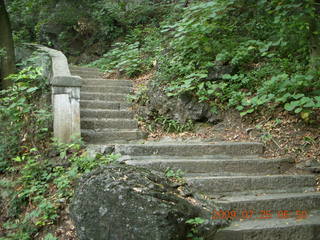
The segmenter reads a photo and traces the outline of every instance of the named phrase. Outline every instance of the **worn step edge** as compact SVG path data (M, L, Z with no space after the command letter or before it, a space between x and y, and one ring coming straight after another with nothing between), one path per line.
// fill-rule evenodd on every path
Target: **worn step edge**
M132 80L124 79L114 79L100 78L96 78L92 77L94 78L87 78L84 80L89 81L96 81L111 82L117 82L117 83L121 82L126 83L131 83L132 85L133 81Z
M255 220L233 221L230 226L219 230L216 234L214 240L271 240L275 239L284 240L320 240L320 211L312 211L306 219L296 220L296 218L282 219L276 218L260 220Z
M129 95L127 94L118 94L112 93L114 94L106 93L97 93L81 92L80 94L80 98L84 100L96 100L113 101L117 101L122 102L120 101L127 102L128 102Z
M169 158L163 159L153 158L143 158L139 159L139 156L133 160L130 156L123 156L122 159L126 161L126 163L134 165L138 165L155 169L159 169L164 170L168 168L176 169L180 169L186 173L187 176L191 174L201 176L200 174L206 174L206 176L220 175L224 174L231 175L239 175L266 174L280 174L284 172L292 166L291 162L286 159L281 159L267 160L256 158L258 159L225 159L217 158L217 156L213 156L197 157L197 160L189 158L185 159L178 157L178 159Z
M111 86L107 87L91 86L86 85L81 88L81 91L85 92L96 93L106 93L110 92L117 93L129 94L132 93L132 88L130 87L123 87Z
M124 110L117 110L99 109L87 109L81 108L80 115L82 117L94 118L103 119L110 119L114 118L123 119L132 119L134 115L132 111Z
M123 129L111 128L107 128L102 131L90 130L84 130L81 132L85 133L92 134L103 134L114 133L118 133L135 132L141 132L141 130L139 129Z
M108 118L103 119L91 118L81 118L81 129L84 130L95 130L100 131L104 129L111 129L109 128L116 129L138 129L138 123L137 121L133 119L113 118L108 119Z
M110 131L110 129L109 128L107 132L106 130L97 132L88 130L81 130L81 134L84 140L89 143L92 144L102 144L111 142L116 141L123 141L140 140L146 137L146 134L137 129L132 130L118 129Z
M121 96L125 97L129 95L128 94L120 93L109 93L93 92L89 92L81 91L80 96L83 95L89 95L104 96Z
M120 110L125 110L129 108L131 104L127 102L117 101L96 100L87 100L81 99L80 102L80 107L81 109L85 108L96 109L108 109L113 110L111 109Z
M112 80L114 81L100 80L89 80L85 78L86 79L82 79L82 85L85 86L93 87L93 86L110 87L122 87L120 86L127 87L132 87L132 83L124 81L120 81Z
M92 76L102 77L103 75L103 73L98 71L92 70L70 70L71 74L74 75L85 76L94 77Z
M189 184L200 191L211 194L231 194L233 195L241 193L241 194L248 193L266 193L263 191L269 191L267 192L275 191L278 193L283 192L287 192L314 191L316 180L314 175L271 175L267 176L236 176L196 177L187 177L186 179Z
M219 200L215 199L214 202L219 205L227 209L234 210L240 212L243 210L253 210L256 212L264 210L276 211L279 210L312 210L320 208L320 192L308 192L304 193L296 193L274 194L269 194L257 196L256 195L234 196L219 198Z
M69 65L69 67L70 71L79 70L86 71L84 70L93 71L99 71L100 73L100 69L95 67L86 67L71 65Z
M221 142L217 143L202 143L180 144L159 144L139 144L115 145L115 151L123 155L139 156L152 155L188 156L211 155L218 155L216 154L225 155L237 156L250 155L262 155L264 149L263 144L259 143L232 143Z

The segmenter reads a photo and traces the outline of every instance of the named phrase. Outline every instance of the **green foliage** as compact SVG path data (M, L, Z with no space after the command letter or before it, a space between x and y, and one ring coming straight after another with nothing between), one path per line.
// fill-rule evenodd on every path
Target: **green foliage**
M0 57L5 56L6 52L4 48L0 48Z
M14 82L12 87L8 89L0 91L0 119L1 123L0 130L1 137L0 142L0 172L5 170L5 168L11 165L10 157L11 158L19 152L24 150L20 147L31 143L40 142L49 136L48 127L51 121L51 115L49 112L50 109L46 103L46 99L43 99L43 95L48 91L46 80L42 78L42 70L31 66L29 66L20 71L18 74L11 75L9 79Z
M186 123L182 123L176 120L168 118L164 116L157 116L159 117L154 117L154 119L150 119L148 120L141 118L138 120L145 122L147 126L147 130L151 132L154 132L160 129L165 132L168 133L180 133L184 132L191 131L194 129L194 123L192 120L188 120Z
M264 107L279 107L291 112L310 115L319 108L319 86L320 26L319 6L316 1L304 0L270 0L194 1L183 9L180 5L186 1L158 1L154 0L132 1L105 0L93 1L66 1L30 0L26 1L12 0L7 3L13 24L16 40L43 41L68 50L74 41L81 41L84 50L95 46L94 54L98 55L112 47L104 56L92 64L108 72L116 72L120 75L135 77L157 67L156 80L158 84L164 86L168 95L175 96L185 93L195 96L201 101L208 102L214 109L236 107L244 116ZM59 28L59 33L50 32L53 25ZM81 48L72 53L78 56ZM220 71L227 67L230 71ZM45 33L49 32L50 38Z
M320 16L315 14L316 5L309 1L270 1L261 0L257 1L220 1L198 2L185 10L182 19L177 22L168 23L162 27L162 31L165 35L167 52L164 56L158 58L161 67L156 79L167 86L168 95L175 96L186 92L197 96L200 101L207 101L219 108L222 106L235 107L244 115L252 112L264 106L281 107L288 111L292 111L296 113L305 112L310 113L319 107L319 68L310 72L310 34L318 34L319 26L315 32L310 32L313 22L317 22ZM219 71L227 66L231 73L219 75ZM212 73L217 75L213 80L209 77Z
M190 231L187 236L189 238L193 240L204 240L204 238L199 236L199 232L197 228L197 227L205 222L205 219L198 217L194 218L193 218L186 221L186 223L192 226Z
M174 170L170 168L167 168L165 171L165 175L168 179L169 178L177 180L181 180L179 181L183 180L183 178L184 172L180 169Z
M51 234L47 234L44 238L44 240L57 240L59 239L55 237L50 233Z
M106 53L103 57L89 65L93 66L98 67L108 73L117 72L125 76L131 77L135 77L140 75L151 70L155 59L155 55L159 52L159 45L160 47L159 38L160 38L159 33L155 28L142 28L138 27L131 32L126 38L124 42L118 42L113 45L111 50Z
M47 100L48 92L47 79L43 79L42 69L29 66L37 60L32 58L22 65L27 65L20 72L9 77L14 83L12 87L0 92L0 130L1 134L0 145L0 170L5 178L0 181L0 188L6 198L8 207L6 216L8 219L4 226L6 234L1 240L31 240L43 227L52 225L57 222L61 209L65 208L73 194L73 183L80 176L102 165L106 165L119 158L115 155L90 157L84 149L83 143L79 140L70 144L63 144L56 141L50 142L50 128L52 124L49 104ZM48 234L44 239L57 239L53 236Z
M200 101L209 102L214 111L223 108L233 107L238 109L242 115L246 115L264 107L272 108L279 107L308 117L319 108L320 85L318 80L320 69L310 69L312 55L310 55L310 34L318 34L319 26L314 24L320 17L315 14L316 5L309 1L280 1L276 0L270 1L263 0L255 1L196 1L189 7L177 13L172 12L161 24L160 32L152 27L147 30L136 28L126 37L125 41L119 43L101 59L93 64L107 71L116 71L130 77L139 75L151 69L153 61L157 63L157 73L154 81L165 87L168 96L175 96L186 93L196 96ZM169 131L180 131L174 121L162 117L154 120L160 123ZM224 68L230 69L225 73L219 71ZM310 32L311 28L316 28L315 32ZM212 80L212 75L216 75Z
M115 40L119 40L133 28L137 26L143 26L151 24L157 24L169 10L173 1L141 0L137 1L133 0L80 0L76 1L70 0L59 0L55 1L49 0L12 0L7 2L7 6L11 19L15 42L32 42L36 41L40 43L62 49L66 53L76 57L84 51L99 55L100 56L110 47Z
M42 152L35 148L29 149L22 155L18 156L12 159L16 164L9 170L17 176L15 180L9 183L2 184L10 194L9 211L9 221L6 222L5 227L7 231L7 239L26 240L33 239L34 234L38 232L42 227L54 224L58 220L60 209L63 209L70 200L73 195L73 182L82 175L100 166L108 164L118 159L119 155L115 155L90 157L83 148L83 144L79 142L68 144L62 144L54 141L50 147L51 151L56 151L57 157L53 159L46 156ZM46 239L54 239L53 236L47 235Z
M126 76L132 77L136 76L150 69L150 62L144 59L140 59L140 51L138 47L139 43L137 42L132 44L122 43L118 43L114 45L114 49L110 51L106 54L102 58L90 65L93 66L99 67L104 70L109 69L117 69L120 73L124 72ZM113 72L109 70L108 73Z
M186 131L190 131L194 129L194 125L192 121L193 120L189 120L185 123L180 123L179 121L171 119L169 119L163 116L158 116L154 121L155 124L159 124L163 130L167 132L168 133L172 132L177 133L185 132Z

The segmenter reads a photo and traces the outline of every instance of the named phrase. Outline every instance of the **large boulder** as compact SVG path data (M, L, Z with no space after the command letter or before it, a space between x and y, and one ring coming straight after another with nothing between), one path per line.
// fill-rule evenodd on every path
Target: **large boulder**
M148 99L147 103L141 104L137 110L138 115L146 119L152 119L156 116L160 115L170 117L168 118L176 120L181 123L185 123L189 120L200 122L204 122L217 123L222 121L222 115L219 113L213 113L209 104L205 102L201 102L195 97L189 94L184 94L175 97L169 96L166 93L160 86L153 82L149 82L147 95Z
M71 207L71 215L75 223L77 233L80 240L176 240L187 239L187 235L193 226L185 222L188 220L196 217L200 217L207 220L199 228L199 234L207 239L212 239L215 233L218 228L225 225L226 221L216 220L210 220L211 212L215 208L203 199L193 197L189 189L181 184L169 181L168 179L146 169L122 164L118 164L98 169L85 176L79 181Z

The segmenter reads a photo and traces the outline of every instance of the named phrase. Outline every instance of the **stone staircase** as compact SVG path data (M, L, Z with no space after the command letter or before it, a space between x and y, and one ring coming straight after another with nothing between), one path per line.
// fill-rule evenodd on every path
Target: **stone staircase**
M132 82L128 80L107 80L102 78L102 74L97 69L71 66L70 69L72 75L77 75L82 77L83 81L83 85L81 89L80 100L81 130L81 135L85 141L92 144L124 143L143 138L144 134L139 130L137 121L133 119L133 113L128 109L129 105L127 99L131 91Z
M168 168L184 170L187 182L199 192L208 196L223 209L230 209L222 212L214 208L212 218L219 219L233 219L231 225L217 233L215 240L272 240L276 239L287 240L320 240L320 193L315 191L314 187L316 183L314 175L292 175L285 173L294 166L290 159L268 159L261 157L263 153L263 145L256 143L225 143L156 144L144 144L116 145L115 151L121 154L124 161L129 164L142 166L163 171ZM286 214L291 218L285 218Z
M130 91L131 81L123 80L108 80L102 79L99 71L82 68L71 68L73 74L84 77L84 85L81 92L81 115L82 133L85 140L91 144L105 145L112 144L115 152L121 154L121 160L128 164L142 166L163 171L168 168L184 170L186 181L199 192L205 194L224 210L213 209L212 218L219 219L232 219L230 226L219 231L215 236L215 240L272 240L276 239L285 240L320 240L320 193L315 191L315 176L308 174L293 174L294 164L292 160L283 158L277 159L271 159L263 158L263 145L259 143L200 142L153 142L117 144L132 140L142 139L143 135L138 129L126 102L126 96Z

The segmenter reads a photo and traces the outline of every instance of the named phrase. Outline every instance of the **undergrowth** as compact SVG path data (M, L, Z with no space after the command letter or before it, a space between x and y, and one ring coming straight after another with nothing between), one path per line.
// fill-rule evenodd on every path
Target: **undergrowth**
M0 128L1 137L0 140L0 173L6 170L6 168L11 166L11 159L18 154L23 153L27 148L31 148L36 145L45 148L46 142L45 140L50 136L49 130L52 120L47 96L49 90L47 80L42 77L42 69L30 65L25 67L17 74L13 74L8 78L14 83L10 88L0 91L0 119L1 123Z
M52 120L47 79L43 78L43 69L34 66L37 59L33 57L26 62L22 64L22 71L9 77L13 84L9 89L0 91L0 197L0 240L24 240L39 239L40 233L46 233L51 226L57 223L61 213L67 206L73 194L75 180L84 174L101 165L105 165L117 159L117 155L89 157L80 140L67 144L62 144L56 141L52 141ZM52 233L48 233L40 239L51 240L57 239Z
M45 227L56 224L59 219L60 212L67 207L74 192L74 183L81 175L90 171L99 166L108 164L116 160L118 156L114 155L90 157L84 149L81 142L75 142L71 144L63 144L56 142L49 145L51 157L47 156L36 148L29 149L22 155L13 158L14 164L7 171L6 178L0 181L0 188L8 200L7 207L7 220L3 225L5 237L0 237L1 240L7 240L11 239L18 240L25 240L34 239L34 236ZM46 236L53 235L51 233Z
M292 0L280 1L276 0L270 1L263 0L255 1L196 1L185 8L170 12L158 28L151 25L144 31L138 28L133 29L122 42L114 44L114 48L106 53L105 57L92 64L108 71L117 71L123 76L134 77L149 70L152 66L156 71L153 81L164 89L167 95L174 97L187 93L197 97L199 101L210 104L213 112L234 108L238 110L242 116L266 109L281 109L301 117L307 123L314 123L316 119L316 113L320 108L319 56L319 52L312 52L320 46L311 48L314 38L319 39L319 17L316 13L318 6L307 0L302 1Z

